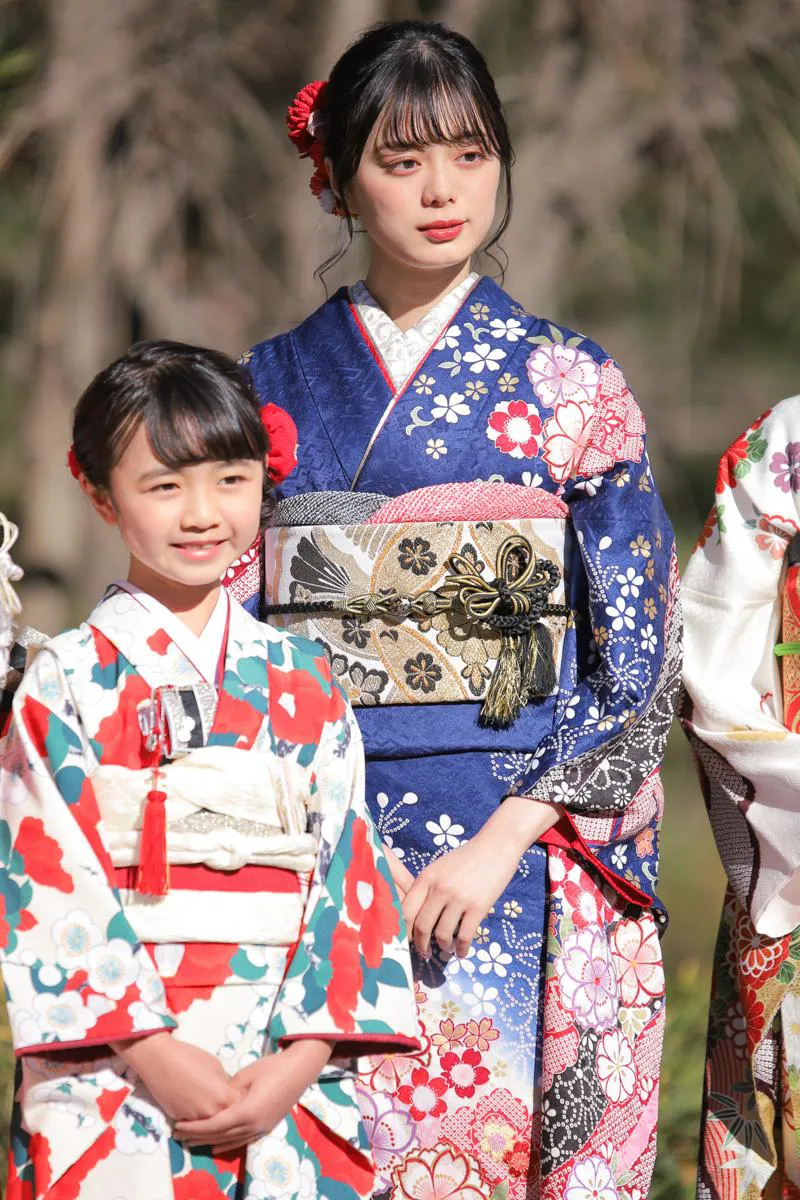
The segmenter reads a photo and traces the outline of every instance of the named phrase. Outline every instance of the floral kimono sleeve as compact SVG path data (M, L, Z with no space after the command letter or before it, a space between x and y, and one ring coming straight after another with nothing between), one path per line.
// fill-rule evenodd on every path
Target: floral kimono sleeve
M361 1054L418 1047L409 950L400 901L364 799L364 758L360 732L352 712L335 684L331 698L340 715L326 723L314 764L313 819L320 836L318 859L311 884L303 929L276 1003L270 1031L276 1043L302 1037L332 1038L352 1049L337 1051Z
M79 719L62 664L53 652L44 648L36 657L15 697L11 725L0 757L0 883L3 907L0 911L0 956L16 1053L103 1044L176 1025L165 1003L163 986L150 958L133 933L109 879L111 864L98 833L99 814L89 773L96 760Z
M557 802L573 813L613 813L623 811L661 761L680 683L680 627L675 594L677 579L672 531L655 488L642 436L626 440L626 456L598 475L591 476L591 464L603 458L596 443L590 442L565 486L564 498L569 504L575 543L571 555L568 602L576 615L575 628L567 631L554 727L536 751L516 789L544 802Z

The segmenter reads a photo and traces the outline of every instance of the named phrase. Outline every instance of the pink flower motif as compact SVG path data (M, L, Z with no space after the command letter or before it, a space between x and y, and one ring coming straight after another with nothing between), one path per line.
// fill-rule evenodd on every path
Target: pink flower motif
M593 414L591 404L569 401L560 405L544 424L542 454L553 481L563 483L575 473L588 443Z
M609 1165L606 1160L595 1154L575 1163L569 1176L565 1187L564 1200L619 1200L619 1193Z
M757 527L759 531L755 536L756 545L763 551L767 552L776 560L780 560L784 557L789 541L789 535L778 525L774 523L770 517L763 515L758 520Z
M439 1031L432 1035L431 1041L441 1055L463 1044L467 1028L466 1024L462 1023L455 1025L451 1018L439 1022Z
M371 1093L357 1084L357 1097L365 1130L369 1139L374 1160L382 1188L387 1190L391 1187L390 1173L397 1166L416 1141L413 1121L409 1113L397 1107L394 1099L382 1093Z
M477 1159L484 1184L482 1195L486 1195L501 1182L509 1183L508 1200L525 1200L527 1183L525 1175L516 1178L511 1171L511 1161L520 1140L530 1143L532 1136L531 1116L524 1104L511 1095L507 1089L496 1089L468 1107L460 1108L442 1119L442 1133L456 1149Z
M418 1067L411 1072L410 1082L402 1085L398 1090L397 1096L401 1103L408 1105L411 1115L415 1121L420 1121L427 1117L438 1117L447 1111L447 1104L442 1098L447 1090L447 1081L441 1077L430 1077L428 1070L422 1067Z
M600 376L598 365L585 351L559 343L538 347L527 360L526 367L529 380L543 407L552 408L569 401L592 402L596 393Z
M518 459L535 457L539 450L539 435L542 429L542 422L535 408L524 401L514 399L500 402L489 417L487 435L499 451Z
M468 1022L467 1032L463 1042L469 1048L474 1048L482 1052L488 1051L491 1043L500 1037L499 1030L494 1026L490 1017L484 1017L479 1021L472 1019Z
M410 1200L481 1200L484 1194L480 1172L474 1159L464 1154L455 1154L450 1148L425 1150L407 1156L402 1167L395 1173L400 1195Z
M578 474L592 476L607 471L616 463L626 461L639 462L644 452L645 421L621 371L612 359L607 359L600 368L600 381L587 448L577 465Z
M611 953L617 978L620 1000L627 1007L647 1004L664 995L665 985L660 945L655 925L652 921L642 922L630 919L619 921L610 935Z
M598 924L575 931L564 940L562 951L555 964L564 1005L574 1013L576 1024L586 1028L601 1030L611 1027L616 1019L618 1004L616 979L604 931Z
M599 1083L608 1100L615 1104L624 1103L633 1095L636 1087L636 1074L632 1048L628 1040L621 1031L615 1029L607 1032L601 1037L597 1045L596 1056L596 1066Z
M483 1066L480 1053L474 1049L465 1049L461 1055L451 1052L444 1054L440 1061L440 1066L447 1081L459 1097L471 1097L475 1095L476 1087L481 1086L488 1082L489 1076L489 1070Z

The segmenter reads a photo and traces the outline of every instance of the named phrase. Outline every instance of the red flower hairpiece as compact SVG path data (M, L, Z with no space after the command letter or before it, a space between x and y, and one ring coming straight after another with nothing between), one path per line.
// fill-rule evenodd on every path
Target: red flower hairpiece
M315 168L310 181L310 189L327 213L342 217L346 216L346 210L340 204L333 190L325 162L325 148L322 133L324 125L324 96L328 81L316 81L301 88L287 112L288 135L301 158L311 158Z
M277 486L287 478L297 465L298 433L294 420L284 409L272 403L268 403L261 410L261 419L269 441L269 450L267 460L267 471L270 481Z
M82 473L81 468L76 455L74 444L71 444L68 451L66 461L68 467L73 477L77 480L79 479Z

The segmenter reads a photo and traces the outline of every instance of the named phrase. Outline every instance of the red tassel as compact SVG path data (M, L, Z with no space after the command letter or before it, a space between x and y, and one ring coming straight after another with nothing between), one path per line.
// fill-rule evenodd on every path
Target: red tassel
M136 889L139 893L157 896L166 895L169 891L169 866L167 858L165 801L167 793L152 788L148 793L145 807L141 834L139 862L136 883Z

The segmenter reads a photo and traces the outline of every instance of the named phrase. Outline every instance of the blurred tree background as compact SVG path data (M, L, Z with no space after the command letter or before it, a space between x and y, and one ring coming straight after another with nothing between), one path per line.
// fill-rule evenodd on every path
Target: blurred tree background
M286 140L283 113L298 87L326 72L356 32L376 20L415 17L442 20L472 37L484 49L508 112L517 154L514 219L505 240L507 289L531 309L584 329L619 357L647 415L656 470L685 556L710 504L716 460L728 442L770 403L799 389L793 351L800 327L800 0L284 0L0 0L0 507L22 526L18 557L26 570L26 619L50 632L83 614L114 571L114 547L104 539L64 466L71 406L93 373L139 337L168 336L214 345L234 353L298 320L325 298L312 273L334 246L338 230L308 193L309 171ZM664 943L671 987L663 1092L661 1149L653 1198L675 1200L692 1195L710 958L723 885L689 756L677 734L668 756L663 890L673 921ZM331 283L358 277L363 267L356 248Z

